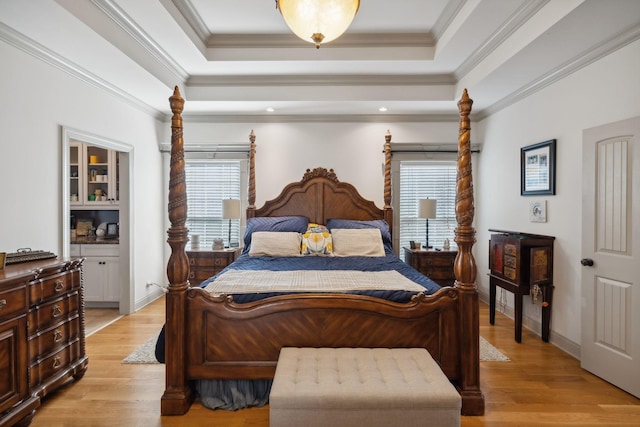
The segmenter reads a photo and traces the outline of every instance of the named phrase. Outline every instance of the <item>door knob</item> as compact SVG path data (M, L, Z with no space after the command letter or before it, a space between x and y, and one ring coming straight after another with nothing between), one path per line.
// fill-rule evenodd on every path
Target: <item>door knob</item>
M592 259L588 258L584 258L580 261L583 266L592 266L594 265L594 261Z

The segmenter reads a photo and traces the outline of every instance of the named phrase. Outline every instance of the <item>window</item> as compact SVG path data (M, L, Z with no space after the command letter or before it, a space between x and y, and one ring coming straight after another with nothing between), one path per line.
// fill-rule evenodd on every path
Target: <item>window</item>
M242 161L233 160L224 160L185 159L185 175L187 191L187 218L186 225L189 230L190 235L200 235L200 248L212 248L213 238L223 238L226 246L230 245L228 237L230 228L232 242L239 242L241 218L229 220L222 218L222 200L230 198L242 200L241 206L244 206L241 189L241 169Z
M458 249L453 239L454 237L454 230L457 225L455 214L456 181L457 167L456 161L443 160L439 161L399 161L399 247L409 246L410 240L419 241L422 245L426 245L426 218L418 218L418 200L426 198L437 200L436 218L429 220L429 244L434 247L441 248L445 239L449 239L452 250ZM400 250L400 255L404 257L404 252Z

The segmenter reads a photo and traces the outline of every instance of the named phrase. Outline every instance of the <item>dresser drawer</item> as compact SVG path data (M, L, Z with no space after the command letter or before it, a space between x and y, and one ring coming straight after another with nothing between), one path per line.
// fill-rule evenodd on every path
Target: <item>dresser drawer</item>
M61 324L56 325L46 330L37 333L36 335L29 337L29 352L32 363L64 346L71 341L79 337L80 323L77 315L66 322Z
M11 289L0 292L0 319L4 319L21 313L25 313L27 307L26 288L25 284Z
M30 387L34 387L40 384L56 374L63 371L69 366L70 362L77 360L80 356L80 339L75 339L55 352L31 365L31 374L29 382Z
M79 293L76 291L67 296L34 307L29 311L28 320L28 332L29 336L33 335L36 331L41 330L67 320L72 315L76 315L79 310Z
M63 295L68 291L74 288L80 287L79 271L74 271L72 272L67 272L48 277L45 279L35 280L29 283L30 297L30 304L37 304L51 298Z

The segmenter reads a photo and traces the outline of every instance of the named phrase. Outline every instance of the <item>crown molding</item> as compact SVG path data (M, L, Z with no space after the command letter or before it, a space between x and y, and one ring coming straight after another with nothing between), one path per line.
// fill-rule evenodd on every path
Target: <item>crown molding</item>
M400 47L419 48L431 48L435 46L435 42L432 36L428 33L345 33L337 39L326 45L322 45L323 49L348 48L396 48ZM224 48L301 48L308 48L310 43L300 39L292 33L285 34L210 34L205 41L207 48L219 49ZM192 27L196 24L191 23Z
M98 9L114 22L127 34L133 39L161 65L175 75L177 80L184 82L189 76L188 72L183 68L159 45L126 13L112 0L91 0Z
M317 123L321 122L336 123L416 123L439 122L458 122L460 118L458 114L435 114L379 115L332 115L328 114L322 115L245 115L203 114L187 114L182 115L184 123ZM163 120L168 123L171 119L171 115L167 114Z
M575 56L559 66L537 79L513 92L509 95L503 98L482 110L476 116L477 121L483 120L495 113L519 101L524 99L556 82L597 61L623 47L640 39L640 27L634 26L603 42L587 51Z
M305 75L273 76L269 75L253 76L233 76L229 75L211 76L191 76L186 83L186 87L206 86L210 87L223 86L329 86L401 86L424 85L452 85L456 83L453 76L449 74L431 75L417 75L413 74L401 75L389 75L374 74L370 75Z
M211 37L211 33L206 24L197 11L190 0L161 0L161 2L170 1L176 9L181 15L203 45L207 45L207 40Z
M112 84L92 73L75 63L54 52L32 39L27 37L4 24L0 21L0 39L20 50L58 69L67 73L92 86L105 91L123 100L128 104L145 113L161 121L165 119L166 113L156 109L134 97L125 91Z
M432 34L435 41L439 40L442 35L452 23L461 10L468 0L449 0L446 5L444 10L435 23L432 30Z
M455 80L460 80L475 68L489 55L526 22L532 18L542 7L551 0L536 0L526 2L524 6L520 8L498 29L494 33L487 41L472 54L454 71Z

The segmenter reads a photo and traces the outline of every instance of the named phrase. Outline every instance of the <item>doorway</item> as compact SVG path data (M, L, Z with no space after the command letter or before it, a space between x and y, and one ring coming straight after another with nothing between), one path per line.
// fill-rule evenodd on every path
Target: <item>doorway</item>
M583 137L582 274L582 310L581 367L635 396L640 398L640 233L638 219L640 212L640 128L640 117L584 130Z
M133 302L133 265L131 261L131 207L132 163L131 158L133 147L127 144L63 126L62 131L62 216L62 240L62 257L71 257L71 200L71 176L72 172L70 150L73 144L81 143L90 146L118 152L117 172L119 176L119 200L118 204L119 216L119 238L118 242L119 256L116 261L118 265L116 280L117 284L118 306L120 314L129 314L134 311Z

